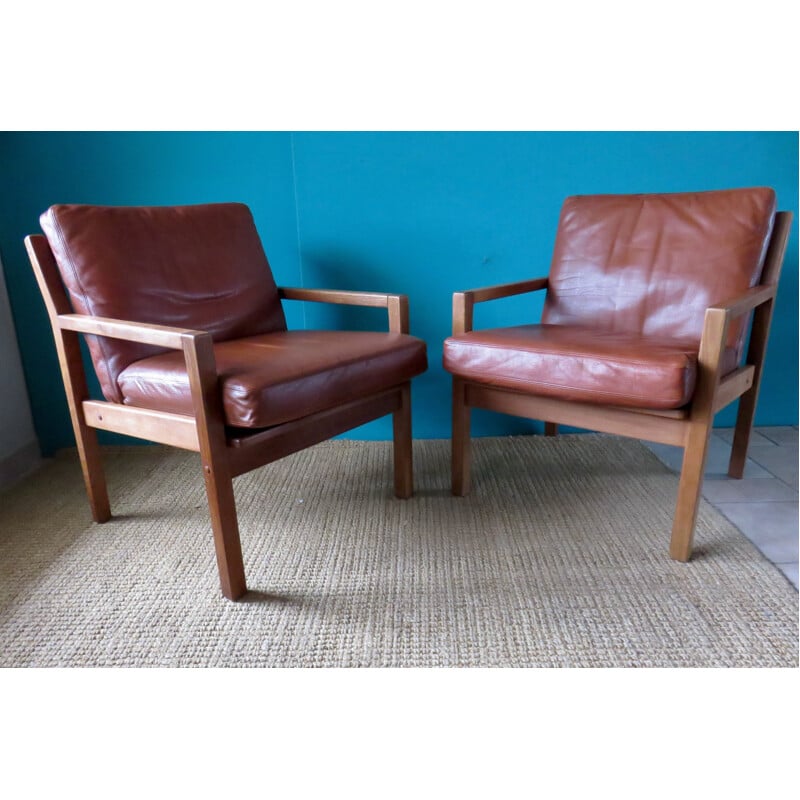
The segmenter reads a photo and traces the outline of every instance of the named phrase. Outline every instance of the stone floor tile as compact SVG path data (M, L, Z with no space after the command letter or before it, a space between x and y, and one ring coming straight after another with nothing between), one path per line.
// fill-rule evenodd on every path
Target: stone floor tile
M783 446L788 445L798 447L798 428L789 426L770 426L768 427L761 427L755 428L753 432L779 445Z
M730 456L730 446L718 439L712 439L710 443L705 472L706 478L721 478L727 476L728 464ZM655 443L643 442L662 462L675 472L679 473L682 466L683 448ZM761 466L754 462L752 458L748 458L745 465L744 478L768 478L773 476Z
M798 492L781 480L773 477L734 479L727 477L721 478L705 477L702 490L703 496L712 503L766 502L781 501L789 502L796 501L798 497Z
M793 562L775 565L779 568L797 590L798 587L798 561Z
M742 531L772 563L789 563L798 561L798 502L787 502L717 503L716 507Z
M799 458L797 446L781 446L773 449L761 448L755 448L750 454L750 459L773 475L779 478L794 488L798 488L798 476Z
M749 447L764 446L774 447L777 443L760 432L754 429L751 433ZM734 428L715 428L713 431L713 436L720 439L725 442L730 446L733 442Z

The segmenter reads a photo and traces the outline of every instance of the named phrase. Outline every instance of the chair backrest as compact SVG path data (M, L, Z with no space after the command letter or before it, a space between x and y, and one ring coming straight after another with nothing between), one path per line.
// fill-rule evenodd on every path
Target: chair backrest
M278 292L249 208L243 204L226 203L171 207L118 207L79 205L54 205L39 218L74 310L78 313L208 331L218 342L287 328ZM119 373L134 361L163 351L159 348L110 338L87 337L87 343L105 399L118 402L122 400L117 381Z
M760 187L695 193L579 196L568 197L562 208L542 319L546 324L578 324L604 330L700 342L706 308L735 296L758 283L775 218L776 202L774 190ZM732 323L728 342L741 357L747 319Z

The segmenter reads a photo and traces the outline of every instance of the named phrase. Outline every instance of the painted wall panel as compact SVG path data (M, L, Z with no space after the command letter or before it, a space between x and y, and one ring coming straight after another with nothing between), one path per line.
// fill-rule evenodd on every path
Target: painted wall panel
M450 381L441 368L441 342L450 332L452 291L547 274L560 206L569 194L703 190L765 184L776 188L780 207L798 212L798 137L796 132L662 133L211 133L0 133L0 245L36 427L45 453L73 443L46 315L22 247L23 235L38 230L38 214L53 203L165 204L237 200L250 204L279 284L405 292L410 297L412 332L428 341L431 368L414 387L414 434L419 437L449 436ZM757 421L758 425L798 423L798 282L797 223L796 219L780 289ZM291 326L385 326L385 316L376 311L291 303L286 306ZM542 295L502 300L477 308L476 325L488 326L538 320ZM475 413L474 432L479 435L539 430L538 424L487 413ZM390 438L390 421L381 419L350 434L354 437ZM720 413L716 424L731 425L734 409Z
M66 202L118 205L158 205L234 201L246 202L251 208L277 281L287 286L300 282L290 135L285 133L10 133L0 134L0 252L3 258L36 429L45 454L74 443L56 357L45 309L23 247L24 235L40 232L38 217L50 204ZM293 324L302 326L300 309L291 309L288 316ZM102 442L130 441L114 435L102 433ZM90 377L93 391L99 392L93 373Z

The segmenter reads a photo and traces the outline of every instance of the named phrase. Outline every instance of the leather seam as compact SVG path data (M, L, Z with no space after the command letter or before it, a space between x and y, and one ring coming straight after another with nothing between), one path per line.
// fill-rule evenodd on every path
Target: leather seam
M552 352L548 351L544 352L521 349L510 346L496 345L481 343L472 344L468 342L452 342L447 346L454 347L472 347L485 348L499 350L510 350L516 353L533 355L556 356L566 356L574 358L586 360L591 359L599 361L610 362L630 365L647 366L653 366L653 362L647 362L635 361L622 358L608 358L601 355L590 355L572 352ZM676 369L685 369L693 362L689 356L683 355L686 362L684 366L675 365L669 368Z
M606 390L598 390L562 384L556 384L543 381L509 376L501 374L494 374L492 377L534 385L538 385L567 390L586 393L593 395L607 395L615 397L636 399L636 400L649 398L651 394L643 394L623 393ZM476 377L481 378L486 376L479 374L475 375L470 375L469 371L465 370L461 374L471 377ZM484 383L485 381L477 381Z

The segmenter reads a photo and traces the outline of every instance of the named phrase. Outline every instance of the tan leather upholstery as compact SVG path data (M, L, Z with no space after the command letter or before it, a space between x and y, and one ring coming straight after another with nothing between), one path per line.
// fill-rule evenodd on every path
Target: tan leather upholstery
M659 195L609 195L570 197L563 204L541 324L470 332L445 340L443 366L455 376L525 392L587 402L659 409L679 408L691 399L695 384L697 358L706 308L738 295L758 283L774 221L776 202L774 192L767 188ZM723 374L736 368L742 357L746 317L732 322L722 363Z
M284 331L215 344L214 351L221 385L226 423L232 427L263 428L300 418L402 383L425 371L427 366L425 342L409 335L389 333L322 331ZM192 414L192 402L188 378L182 353L170 352L134 362L120 373L119 384L125 404L177 413Z
M109 207L78 205L53 205L40 219L75 310L79 313L207 331L213 336L227 425L257 429L286 422L410 380L427 368L425 342L407 335L363 332L287 332L281 302L251 214L246 205L230 203L175 207ZM160 411L194 414L183 353L111 338L86 337L104 396L109 400Z
M229 203L174 207L113 207L78 205L54 205L39 218L76 313L208 331L217 342L286 329L286 323L277 291L253 218L246 205ZM117 382L120 373L133 362L163 351L158 348L116 339L87 337L90 352L105 399L118 402L123 401Z
M444 364L448 371L467 379L513 390L571 400L632 407L666 409L682 407L691 399L696 383L697 347L694 342L671 339L646 338L636 334L595 331L586 327L563 325L528 325L473 331L449 338L445 343ZM723 356L726 371L735 368L736 354L734 348L728 348Z

